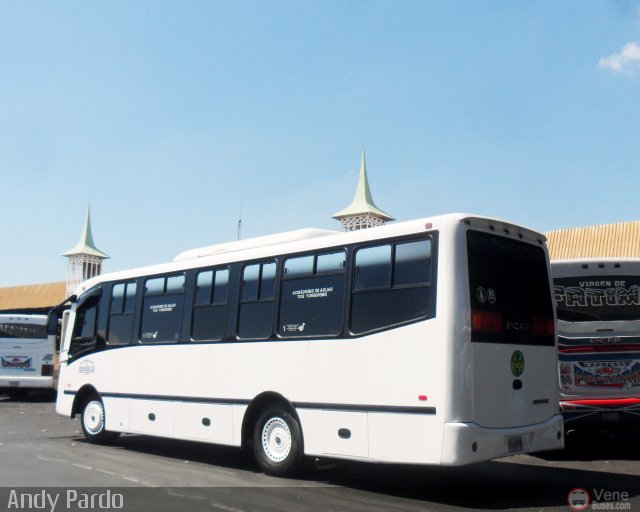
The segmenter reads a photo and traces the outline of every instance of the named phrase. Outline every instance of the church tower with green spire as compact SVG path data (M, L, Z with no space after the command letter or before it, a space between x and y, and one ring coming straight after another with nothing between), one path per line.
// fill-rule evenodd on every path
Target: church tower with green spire
M384 225L386 222L396 220L388 214L378 208L373 201L368 181L367 175L365 155L363 147L362 152L359 179L354 198L351 204L346 208L332 215L332 218L339 220L341 222L343 231L351 231Z
M103 260L110 257L96 248L92 235L90 215L90 206L87 211L83 230L80 239L76 245L71 249L61 255L68 258L68 270L66 290L67 296L73 294L77 286L82 282L98 275L101 273Z

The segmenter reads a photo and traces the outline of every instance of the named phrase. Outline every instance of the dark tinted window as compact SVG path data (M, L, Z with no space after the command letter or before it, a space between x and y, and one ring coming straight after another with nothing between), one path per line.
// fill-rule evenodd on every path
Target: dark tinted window
M351 310L350 328L353 333L359 334L428 317L431 309L431 238L400 243L390 243L358 249L355 256L355 274Z
M262 265L261 283L260 287L259 298L261 300L268 300L274 298L275 290L276 264L275 262Z
M229 282L229 272L226 268L221 270L216 271L215 276L215 283L213 297L213 304L226 304L227 302Z
M558 319L572 322L595 321L640 320L640 276L586 276L583 277L554 278L554 288Z
M305 257L290 258L285 261L284 274L286 278L296 277L313 274L315 257L313 256L303 256Z
M260 272L261 265L256 264L254 265L249 265L244 268L243 276L242 295L242 301L254 301L258 299Z
M76 311L76 320L75 320L73 337L78 338L93 339L96 335L96 328L99 308L101 295L97 294L80 303Z
M426 240L399 244L395 245L394 285L398 286L402 285L425 284L429 283L430 277L430 271L431 247L430 242Z
M0 326L0 338L33 339L47 339L47 334L46 325L42 325L18 323L2 323Z
M470 230L467 234L467 243L472 324L472 341L550 345L555 344L553 308L550 289L546 255L542 247L500 236Z
M212 302L213 288L213 280L214 272L211 270L198 273L196 284L196 290L195 305L208 305Z
M185 279L185 275L181 275L177 276L169 277L166 280L166 288L165 292L168 294L181 293L184 291Z
M175 342L179 340L181 330L182 312L184 301L184 274L165 277L148 279L145 283L145 295L143 301L143 306L140 338L141 342Z
M102 289L98 287L90 290L79 297L76 310L76 317L73 328L72 339L69 354L74 356L86 351L94 349L98 343L97 326L102 296Z
M126 286L125 299L123 313L133 313L135 308L137 286L135 282L128 282Z
M346 275L344 267L345 255L344 251L334 253L290 258L285 261L285 271L289 270L283 278L280 296L280 313L278 331L281 337L334 336L342 333Z
M243 270L241 300L238 323L238 336L242 339L265 339L271 337L273 330L274 301L276 270L276 262L267 262L244 266Z
M318 255L316 259L316 273L320 274L330 272L341 272L345 270L346 255L344 251L330 253Z
M112 292L111 301L110 314L118 313L122 313L124 307L125 297L125 289L126 285L123 283L112 286Z
M116 345L128 344L133 337L133 327L135 303L136 291L136 284L133 280L129 282L114 284L112 288L111 297L111 302L109 312L109 319L107 335L107 343Z
M148 279L145 283L145 296L157 294L163 294L165 289L166 278L156 278L152 279Z
M381 245L357 250L355 262L356 267L355 278L355 290L360 290L374 288L389 287L391 280L391 245Z
M196 284L196 299L193 314L191 337L195 341L221 340L224 336L226 321L229 272L227 268L198 272Z

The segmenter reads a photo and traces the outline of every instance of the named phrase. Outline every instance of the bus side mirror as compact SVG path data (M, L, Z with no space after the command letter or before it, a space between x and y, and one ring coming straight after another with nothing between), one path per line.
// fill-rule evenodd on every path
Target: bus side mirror
M60 320L60 315L58 311L54 309L54 310L50 311L48 315L46 328L47 330L47 335L57 335L58 331L58 328Z
M67 332L69 324L70 310L65 310L62 314L62 324L60 337L61 341L61 346L60 348L61 352L66 353L69 348L69 342ZM65 355L64 360L68 357ZM62 362L62 356L61 359Z

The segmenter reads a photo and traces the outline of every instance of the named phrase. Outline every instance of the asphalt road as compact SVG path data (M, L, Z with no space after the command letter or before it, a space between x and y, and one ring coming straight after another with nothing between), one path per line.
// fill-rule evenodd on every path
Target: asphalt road
M568 450L531 456L523 455L461 468L450 468L322 462L320 466L311 460L298 479L279 479L262 475L250 455L236 449L135 435L122 436L114 447L90 445L84 441L78 421L57 416L50 397L32 394L24 400L19 401L0 396L0 510L79 510L176 511L330 511L405 512L429 510L569 510L568 495L575 487L586 490L595 506L602 510L640 510L640 430L575 436Z

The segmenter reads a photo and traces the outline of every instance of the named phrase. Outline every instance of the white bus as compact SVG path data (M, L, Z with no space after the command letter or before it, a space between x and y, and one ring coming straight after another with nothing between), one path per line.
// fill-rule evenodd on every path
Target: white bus
M553 261L551 265L554 283L558 322L561 406L568 429L579 427L601 427L632 424L640 425L640 259L588 259L582 260Z
M562 448L563 425L558 403L557 353L551 280L544 236L524 228L492 219L453 214L346 233L305 230L188 251L167 264L100 276L82 284L77 291L62 348L57 413L72 417L79 414L85 437L95 443L113 442L119 433L134 433L251 447L263 472L276 475L292 474L304 456L398 463L460 465L521 453Z
M21 314L0 314L0 394L4 393L14 397L20 396L33 389L55 389L54 373L56 354L56 333L48 334L46 315Z

